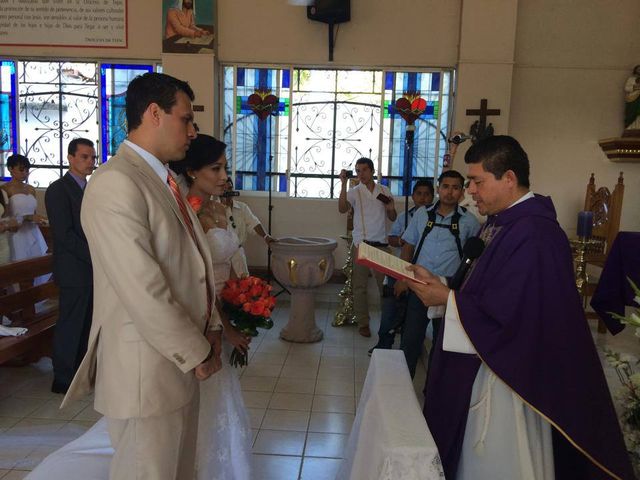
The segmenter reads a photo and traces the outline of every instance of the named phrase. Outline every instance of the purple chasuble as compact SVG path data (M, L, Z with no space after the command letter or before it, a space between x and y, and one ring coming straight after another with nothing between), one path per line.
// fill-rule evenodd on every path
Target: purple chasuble
M425 392L425 416L439 450L447 479L455 480L462 446L473 384L482 360L493 373L552 425L556 480L629 479L634 477L600 361L575 286L571 251L567 238L557 222L552 200L547 197L535 196L489 218L481 233L487 248L473 266L461 290L454 295L462 325L479 356L447 352L442 349L443 335L439 335L431 365Z

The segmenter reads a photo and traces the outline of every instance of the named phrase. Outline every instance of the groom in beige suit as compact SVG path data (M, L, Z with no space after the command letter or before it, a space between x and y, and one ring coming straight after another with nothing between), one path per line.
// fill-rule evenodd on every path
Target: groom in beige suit
M89 245L94 269L94 311L88 351L62 405L95 389L95 409L106 416L111 440L115 452L110 471L110 479L192 480L194 473L199 393L198 380L204 380L220 368L220 319L212 302L215 298L212 262L204 234L197 219L180 195L167 163L183 159L192 139L196 136L191 105L194 95L188 84L167 75L150 73L134 78L126 93L128 137L114 157L96 171L86 189L82 205L81 220Z

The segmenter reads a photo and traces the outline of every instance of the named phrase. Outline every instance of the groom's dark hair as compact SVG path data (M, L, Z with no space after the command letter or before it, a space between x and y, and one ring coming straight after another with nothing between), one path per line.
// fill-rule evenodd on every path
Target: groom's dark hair
M141 126L143 114L151 103L156 103L166 113L170 113L172 108L176 103L176 95L178 91L183 91L192 102L195 97L193 91L187 82L178 79L168 75L159 73L146 73L134 78L130 83L127 89L126 96L126 108L127 130L129 132Z

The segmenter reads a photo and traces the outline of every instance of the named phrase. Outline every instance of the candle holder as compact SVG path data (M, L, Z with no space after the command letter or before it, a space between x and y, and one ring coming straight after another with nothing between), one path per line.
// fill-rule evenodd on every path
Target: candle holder
M342 270L346 278L344 286L338 294L341 300L333 321L332 326L337 327L347 325L353 325L357 324L355 317L353 301L352 279L353 265L353 259L352 236L350 230L347 235L341 236L347 243L348 247L348 252L346 260Z
M586 237L579 237L576 239L571 239L570 243L574 252L574 261L576 262L575 275L575 280L576 286L579 292L585 299L586 289L589 279L586 269L586 253L590 246L600 245L600 240Z

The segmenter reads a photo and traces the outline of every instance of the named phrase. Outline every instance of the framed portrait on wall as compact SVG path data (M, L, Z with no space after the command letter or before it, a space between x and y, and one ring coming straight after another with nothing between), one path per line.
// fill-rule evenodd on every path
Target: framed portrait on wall
M214 42L215 36L214 25L215 1L209 0L163 0L163 53L206 54L214 54Z

